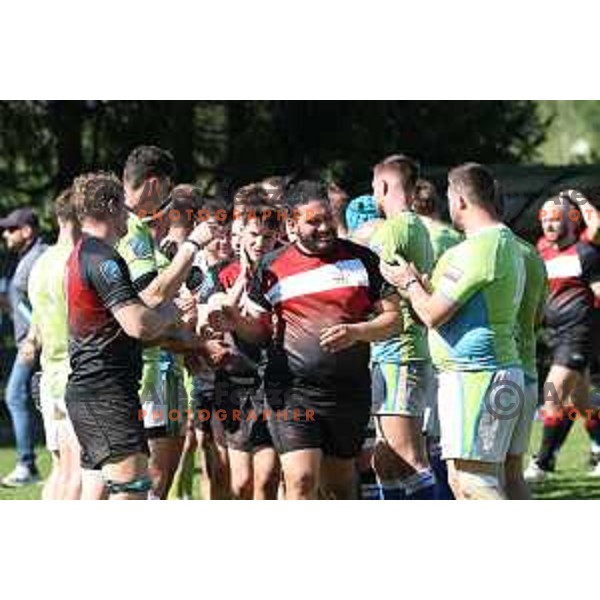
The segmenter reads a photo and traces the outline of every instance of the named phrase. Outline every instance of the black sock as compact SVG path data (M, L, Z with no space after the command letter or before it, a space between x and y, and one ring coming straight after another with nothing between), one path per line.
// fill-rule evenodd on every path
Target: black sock
M540 468L546 470L553 470L555 461L556 454L564 442L571 428L573 421L565 414L561 413L554 415L549 415L545 417L541 448L537 458L537 463Z

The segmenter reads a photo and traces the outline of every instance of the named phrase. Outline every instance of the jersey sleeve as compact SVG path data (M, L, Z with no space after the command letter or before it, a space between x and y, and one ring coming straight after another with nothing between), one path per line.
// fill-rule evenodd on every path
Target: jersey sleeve
M600 279L600 248L587 243L584 247L584 251L582 255L583 278L591 284L597 283Z
M42 256L34 265L31 271L28 283L28 288L27 293L32 309L31 326L37 325L40 321L40 317L43 312L44 308L43 306L44 300L43 300L45 288L43 281L43 267L44 261Z
M380 259L376 253L366 248L358 246L359 251L361 255L360 257L367 271L369 283L368 292L371 302L376 302L396 292L395 288L384 279L380 270Z
M105 307L110 310L120 304L138 301L137 293L131 281L127 265L121 256L111 249L107 249L85 256L84 272L87 282L95 289Z
M146 288L150 283L158 274L158 267L154 248L154 244L150 232L144 224L135 220L135 217L130 217L130 221L128 225L128 233L120 241L118 245L118 251L123 258L128 268L132 283L136 291L139 292Z
M434 278L436 282L435 291L440 293L455 304L462 305L468 302L470 298L487 284L490 280L490 275L485 254L478 253L476 245L463 242L464 243L447 251L443 258L438 265L439 271Z
M405 256L408 243L408 228L403 220L396 219L386 221L375 231L369 243L370 249L378 255L384 261L391 263L395 262L395 255Z

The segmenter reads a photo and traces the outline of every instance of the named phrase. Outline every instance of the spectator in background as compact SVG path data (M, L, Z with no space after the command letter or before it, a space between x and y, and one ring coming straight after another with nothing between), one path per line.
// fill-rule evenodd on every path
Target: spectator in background
M47 247L39 237L39 226L37 217L31 208L14 209L6 218L0 220L0 227L3 231L3 237L9 251L19 254L19 261L8 288L8 294L14 329L14 335L17 348L17 355L12 366L5 394L6 401L14 429L17 452L17 463L13 471L2 479L2 486L17 487L39 481L39 474L35 462L33 420L33 405L30 392L31 380L35 365L24 360L22 356L22 347L29 330L31 319L31 308L27 292L30 272L37 259Z

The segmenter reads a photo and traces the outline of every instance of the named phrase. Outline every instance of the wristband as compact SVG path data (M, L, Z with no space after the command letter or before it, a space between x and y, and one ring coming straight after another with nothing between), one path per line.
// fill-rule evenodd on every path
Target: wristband
M418 279L416 278L411 278L407 283L402 289L405 291L409 291L410 286L416 283L418 283Z
M204 248L197 242L196 241L189 238L186 238L183 243L189 243L193 245L195 249L195 252L200 251Z

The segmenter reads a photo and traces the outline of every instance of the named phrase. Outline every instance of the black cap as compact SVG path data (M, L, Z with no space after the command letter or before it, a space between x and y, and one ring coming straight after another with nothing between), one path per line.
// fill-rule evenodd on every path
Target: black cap
M38 224L38 220L36 215L31 208L27 207L15 209L6 217L0 220L0 229L19 228L28 225L37 229Z

